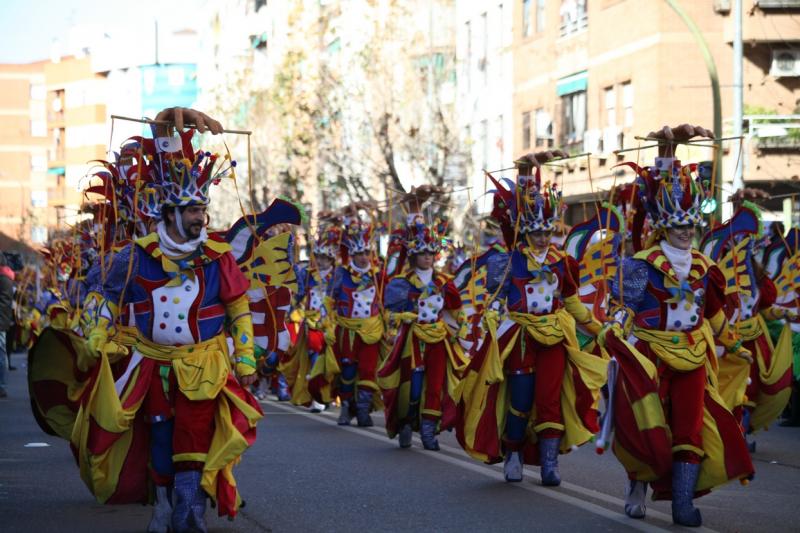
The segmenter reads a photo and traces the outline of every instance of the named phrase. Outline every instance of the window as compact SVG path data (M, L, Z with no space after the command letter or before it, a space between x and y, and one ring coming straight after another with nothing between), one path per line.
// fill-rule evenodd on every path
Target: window
M522 149L529 149L531 145L531 120L530 112L524 112L522 115Z
M31 241L34 243L46 243L48 239L48 232L46 227L42 226L31 226Z
M467 90L469 91L471 88L471 72L472 50L472 43L471 22L467 21L465 24L466 46L465 61L464 67L465 71L465 76L467 83Z
M503 73L503 64L504 62L502 56L505 36L506 34L504 23L505 19L504 14L504 4L500 3L498 6L498 20L496 34L497 37L495 55L497 59L496 63L498 71L497 76L502 79Z
M498 162L498 166L502 165L505 158L504 145L504 117L501 113L497 118L497 139L495 144L499 152L500 157Z
M536 138L535 142L537 147L553 147L553 130L552 119L549 113L541 107L535 111L535 126Z
M582 142L584 133L586 128L586 90L582 90L567 94L561 96L561 109L562 107L560 134L562 145L570 145Z
M588 23L587 12L587 4L588 0L562 0L560 9L561 27L561 35L564 36L577 32L586 28Z
M522 36L527 37L531 35L531 0L522 0Z
M482 50L482 55L479 63L479 67L482 72L483 83L485 87L488 83L488 17L486 12L481 14Z
M30 98L33 100L37 100L41 101L46 99L46 89L45 85L41 84L31 84L30 89Z
M488 169L488 121L483 119L480 123L480 133L481 153L482 169Z
M30 133L32 137L47 137L47 122L44 120L30 120Z
M546 20L546 7L545 0L536 0L536 32L540 33L544 32L545 28Z
M498 39L497 44L498 48L502 48L503 44L504 26L504 20L505 22L504 14L504 3L499 3L497 10L498 14L497 25L497 33Z
M30 166L32 172L46 172L48 168L48 161L46 155L33 155L30 159Z
M634 95L633 87L631 82L626 82L622 84L622 103L624 116L623 121L623 125L626 127L632 127L634 119L633 115Z
M267 5L267 0L254 0L254 11L257 12L262 7L266 7Z
M604 95L605 127L612 127L616 126L616 92L614 86L604 89Z

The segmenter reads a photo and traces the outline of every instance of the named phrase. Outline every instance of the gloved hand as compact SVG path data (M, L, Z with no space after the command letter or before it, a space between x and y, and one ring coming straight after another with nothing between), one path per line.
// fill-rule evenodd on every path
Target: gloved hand
M740 346L737 350L733 352L733 355L740 358L745 360L752 365L753 359L752 354L746 347Z
M604 325L600 331L597 336L597 341L600 346L604 348L606 347L607 339L608 335L612 335L619 339L623 339L624 333L622 327L616 322L609 322Z
M110 323L105 317L99 317L96 323L91 329L87 338L88 349L98 358L108 343L109 335L109 329Z

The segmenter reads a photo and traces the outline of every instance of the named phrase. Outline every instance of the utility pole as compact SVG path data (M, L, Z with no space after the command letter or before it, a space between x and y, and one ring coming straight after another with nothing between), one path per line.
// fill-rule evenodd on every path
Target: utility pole
M733 11L734 34L733 47L733 101L734 105L733 114L733 135L740 138L739 142L743 143L742 133L743 111L743 56L742 33L742 0L734 0ZM743 188L743 168L744 162L742 158L737 156L733 176L733 192Z
M703 56L711 83L713 104L713 130L716 139L721 139L723 135L722 126L721 95L718 73L715 62L707 43L700 30L692 19L684 10L677 0L665 0L668 4L684 22L692 34ZM715 184L722 185L722 167L720 159L714 159L718 162L715 166ZM716 210L719 215L722 202L720 187L713 193L717 199ZM715 140L716 157L721 159L722 151L722 141Z

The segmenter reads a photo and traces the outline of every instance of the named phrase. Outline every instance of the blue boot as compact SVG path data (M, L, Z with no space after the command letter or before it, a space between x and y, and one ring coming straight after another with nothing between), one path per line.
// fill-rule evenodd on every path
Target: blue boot
M207 532L204 517L206 496L200 485L202 472L194 470L190 471L176 472L174 480L172 522L172 528L175 533L194 532Z
M338 416L337 424L341 426L349 426L352 419L352 415L350 411L350 402L354 400L351 399L349 400L342 400L340 408L339 418Z
M558 438L543 438L539 440L539 447L541 466L541 477L543 486L559 486L561 482L558 466L558 460L560 441L562 439Z
M519 451L510 451L506 453L504 464L504 477L507 482L521 482L523 478L523 466Z
M280 374L278 378L278 388L277 397L279 402L289 401L291 398L287 381L283 374Z
M370 416L370 412L372 407L373 393L370 389L358 389L357 394L356 410L357 424L360 427L370 427L374 425L373 421Z
M420 429L420 436L424 449L432 451L436 451L440 450L440 446L436 437L437 421L428 419L422 419Z
M672 471L672 516L674 524L689 527L698 527L702 525L702 518L699 510L693 506L692 502L699 473L700 465L698 464L682 462L673 462Z
M410 424L404 424L401 430L398 435L399 445L400 448L410 448L412 443L412 428Z

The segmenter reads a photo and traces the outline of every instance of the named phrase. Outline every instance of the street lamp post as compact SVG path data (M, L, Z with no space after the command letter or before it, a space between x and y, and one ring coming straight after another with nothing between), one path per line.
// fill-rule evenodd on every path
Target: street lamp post
M718 74L715 62L707 43L696 23L688 15L677 0L665 0L668 4L685 23L693 36L703 56L711 83L713 103L713 129L715 137L715 156L721 158L722 148L720 139L723 137L722 126L721 95ZM719 187L722 183L721 163L718 159L715 168L715 176L714 181ZM722 202L721 194L722 188L718 187L714 193L717 197L717 214L720 213Z

